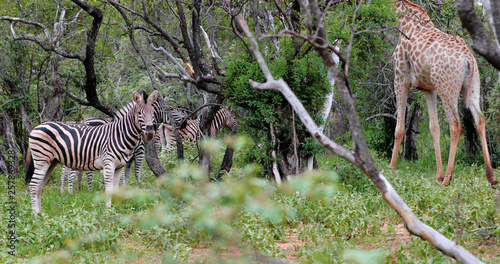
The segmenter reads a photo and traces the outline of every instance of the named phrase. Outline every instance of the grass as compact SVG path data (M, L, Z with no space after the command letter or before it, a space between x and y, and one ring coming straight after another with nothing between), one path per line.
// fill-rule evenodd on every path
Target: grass
M141 183L131 177L131 189L114 194L112 210L106 210L104 203L102 175L96 172L94 183L95 192L89 193L84 186L82 191L73 195L59 193L59 171L55 172L42 194L43 213L36 219L32 215L29 195L21 177L15 180L15 213L17 240L15 257L8 254L8 232L0 234L0 263L193 263L235 263L264 262L267 257L304 263L375 263L443 263L455 263L452 259L443 255L420 238L410 236L403 226L400 218L389 206L368 179L355 168L336 157L322 156L318 160L323 172L308 173L278 188L268 181L253 177L259 170L258 166L237 164L221 183L208 182L202 170L191 164L179 164L171 161L172 153L160 155L172 175L158 181L144 165ZM500 218L496 200L499 193L488 186L482 165L460 161L458 156L451 185L443 188L435 179L435 163L432 150L425 146L419 146L421 160L415 163L400 160L395 171L389 170L387 159L377 159L381 171L420 219L449 238L459 243L486 263L500 263ZM2 186L1 203L7 205L11 200L7 193L8 179L6 175L0 175L0 182ZM4 209L0 225L7 232L9 213ZM213 157L213 168L220 164L223 153ZM186 160L194 160L195 150L186 151Z

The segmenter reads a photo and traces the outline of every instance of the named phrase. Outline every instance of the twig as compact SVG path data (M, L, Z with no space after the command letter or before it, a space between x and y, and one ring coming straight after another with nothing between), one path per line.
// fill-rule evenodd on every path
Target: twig
M477 233L482 231L496 229L500 227L481 227L483 228L479 228L469 231L471 233Z

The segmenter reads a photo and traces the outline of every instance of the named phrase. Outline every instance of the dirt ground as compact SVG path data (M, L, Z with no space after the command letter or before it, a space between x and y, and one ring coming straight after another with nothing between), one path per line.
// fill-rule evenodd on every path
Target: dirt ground
M357 248L363 250L383 250L386 252L396 252L400 250L411 240L411 236L402 223L399 223L390 233L388 229L388 223L380 227L383 234L386 234L384 243L361 243L357 245ZM278 241L278 246L286 252L286 258L281 260L286 262L291 261L297 261L297 256L298 250L306 243L298 238L298 229L290 229L287 233L283 240ZM495 255L500 255L500 243L492 239L483 241L480 245L465 245L463 246L470 249L471 253L478 257ZM194 248L189 263L203 262L203 261L210 253L210 248ZM241 256L242 252L239 248L235 247L224 251L219 257L225 259L229 259L233 256ZM396 256L392 253L389 258L389 262L397 261Z

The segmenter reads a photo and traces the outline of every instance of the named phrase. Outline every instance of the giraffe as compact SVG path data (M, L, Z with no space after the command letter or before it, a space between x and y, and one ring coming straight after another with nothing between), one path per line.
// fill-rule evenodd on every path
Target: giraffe
M397 121L393 151L390 166L395 168L402 139L404 135L405 125L405 114L408 92L413 87L423 92L425 96L429 115L429 126L434 145L437 171L436 177L443 185L447 185L451 179L458 143L462 130L457 105L458 99L461 93L473 117L481 142L487 179L492 186L499 183L494 176L490 160L485 133L485 118L480 107L480 79L476 61L465 42L462 38L444 33L435 26L423 8L406 0L400 0L395 3L395 10L399 15L399 26L400 34L398 43L393 54L393 59L395 70L394 86L397 102ZM443 170L440 146L440 129L437 116L437 94L441 98L450 128L451 139L447 170L445 175Z

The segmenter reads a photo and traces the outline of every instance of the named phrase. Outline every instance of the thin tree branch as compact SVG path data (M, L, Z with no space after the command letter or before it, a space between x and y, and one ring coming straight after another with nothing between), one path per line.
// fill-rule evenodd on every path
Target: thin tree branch
M87 101L92 104L92 106L96 108L110 116L113 116L115 109L106 103L99 100L99 97L96 90L97 84L97 79L95 71L94 63L95 51L95 45L97 37L103 18L103 12L97 7L93 6L82 0L71 0L90 15L93 19L89 30L87 34L86 53L83 62L85 68L86 76L86 80L85 84L83 88L86 93Z
M2 16L0 19L1 20L11 21L11 31L15 40L27 40L35 43L39 46L46 51L50 52L54 52L66 58L77 59L83 62L83 58L80 54L75 54L67 53L63 51L56 45L52 41L51 36L46 26L38 22L31 21L15 17ZM45 44L43 40L32 36L18 36L15 31L14 25L17 22L39 26L43 31L49 44ZM54 37L53 41L58 41L60 40Z
M1 20L5 20L13 22L21 22L21 23L34 25L40 27L43 31L47 39L50 39L50 34L47 28L42 24L38 22L26 20L21 18L5 16L1 16L0 19Z
M150 64L165 77L168 78L174 78L178 79L182 81L190 82L191 83L196 84L196 81L190 77L183 74L177 74L165 72L165 71L155 64L151 62Z
M471 47L482 56L493 66L500 71L500 50L498 46L492 41L487 32L482 22L478 17L475 10L473 0L456 0L456 6L458 14L462 22L462 24L467 30L471 36L474 43Z
M380 117L387 117L392 119L397 120L396 116L391 114L388 114L383 113L379 114L373 115L365 119L365 121L370 121L368 120L374 119Z
M109 0L108 3L110 3L114 6L118 6L139 17L140 17L147 23L157 30L168 42L173 48L178 57L184 62L188 62L188 60L182 51L176 39L168 33L165 29L160 26L155 22L148 16L145 16L136 12L133 10L115 1Z
M154 45L150 39L149 41L151 48L155 51L159 51L163 53L169 58L171 62L175 64L180 72L184 75L186 79L188 78L192 80L191 82L195 83L194 79L191 78L189 73L186 70L182 64L178 62L178 60L173 57L173 55L164 48L159 46L159 47L154 46ZM157 66L153 64L153 66L154 66L156 67Z

